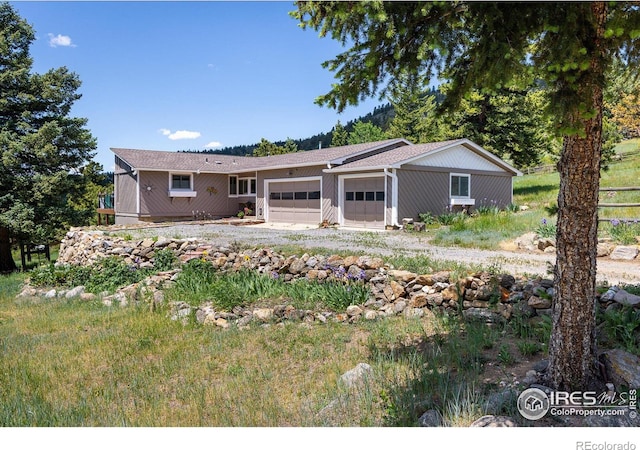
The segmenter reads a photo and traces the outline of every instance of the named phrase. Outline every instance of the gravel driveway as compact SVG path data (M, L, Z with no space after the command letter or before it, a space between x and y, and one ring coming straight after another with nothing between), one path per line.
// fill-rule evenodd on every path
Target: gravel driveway
M228 246L235 242L252 247L268 247L291 245L312 249L316 249L318 253L328 253L334 250L351 251L383 256L398 255L410 256L427 255L432 258L470 264L478 264L486 267L493 265L500 267L503 271L514 274L534 274L547 276L547 269L555 260L555 255L517 251L468 249L464 248L435 246L429 243L432 235L428 233L415 234L398 231L369 231L348 229L320 228L296 224L265 224L236 226L232 225L197 222L121 229L117 232L125 232L136 238L159 236L170 238L193 238L219 246ZM607 258L599 258L597 279L612 284L640 284L640 261L614 261Z

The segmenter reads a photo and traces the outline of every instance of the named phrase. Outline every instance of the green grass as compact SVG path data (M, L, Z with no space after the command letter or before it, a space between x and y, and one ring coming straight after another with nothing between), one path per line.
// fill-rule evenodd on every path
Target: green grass
M229 311L236 306L247 306L252 304L280 302L285 299L295 307L301 309L315 309L323 307L338 311L344 311L348 305L363 304L369 297L369 289L360 281L326 281L321 283L303 279L290 283L286 283L280 279L280 275L276 273L262 275L252 271L244 271L228 273L217 272L210 263L195 259L184 266L174 286L166 291L166 298L170 301L186 301L195 306L210 300L217 308Z
M233 327L227 330L171 320L163 307L151 313L147 307L107 308L99 302L63 299L15 298L25 277L16 274L3 278L0 305L0 426L416 426L418 417L431 407L440 411L448 425L466 425L483 413L482 402L487 389L476 382L488 360L487 353L504 337L499 330L479 324L466 324L446 315L413 320L397 317L348 325L332 322L303 328L299 322L267 327L253 325L244 331ZM359 387L349 390L339 384L338 377L361 361L372 365L373 375Z
M461 221L457 215L444 222L447 226L436 231L433 243L446 246L472 247L486 249L498 249L505 241L509 241L525 233L538 229L543 219L555 224L555 218L549 211L556 205L559 188L559 173L545 173L526 175L514 179L514 203L521 206L526 205L529 210L513 213L505 211L497 213L491 208L477 208L481 214L475 214ZM633 156L626 159L612 161L607 171L602 170L601 187L612 187L638 186L639 173L638 168L640 156ZM639 234L637 228L627 232L611 233L612 229L610 222L601 222L599 233L601 237L613 237L617 243L627 244L636 242L635 237ZM640 208L600 208L599 217L606 219L621 218L640 219ZM600 201L604 203L638 203L638 191L612 193L600 192ZM640 147L640 138L620 143L616 148L616 154L626 154L637 151Z

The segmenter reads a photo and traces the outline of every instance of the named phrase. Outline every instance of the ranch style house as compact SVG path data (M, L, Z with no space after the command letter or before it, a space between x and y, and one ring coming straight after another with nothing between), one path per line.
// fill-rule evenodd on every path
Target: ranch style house
M470 211L485 203L503 207L512 202L513 191L512 178L523 174L507 163L468 139L461 139L424 144L414 144L404 139L391 139L382 141L335 147L264 157L245 157L206 153L172 152L115 148L114 205L116 224L187 220L200 217L221 218L234 216L246 206L258 220L318 225L322 223L350 227L380 229L399 226L404 218L418 219L418 213L429 212L435 215L448 211L463 208Z

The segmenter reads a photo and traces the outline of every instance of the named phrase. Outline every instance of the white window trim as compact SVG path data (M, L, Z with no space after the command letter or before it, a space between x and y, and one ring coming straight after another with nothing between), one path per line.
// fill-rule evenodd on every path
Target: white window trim
M228 198L247 197L257 197L257 177L240 177L236 175L229 175L229 180L234 177L236 180L236 194L231 194L230 189L230 180L228 183ZM240 193L240 181L247 181L247 185L249 192L245 194ZM255 192L251 192L251 180L255 180Z
M193 173L187 172L169 172L168 179L168 187L169 185L168 194L169 197L196 197L197 193L194 189L194 178ZM189 176L190 182L190 186L188 189L184 188L178 189L174 189L172 186L172 179L174 175Z
M450 203L452 206L457 205L475 205L475 199L471 199L471 175L467 173L450 173L449 181ZM452 190L452 178L455 177L463 177L468 179L468 196L453 195Z

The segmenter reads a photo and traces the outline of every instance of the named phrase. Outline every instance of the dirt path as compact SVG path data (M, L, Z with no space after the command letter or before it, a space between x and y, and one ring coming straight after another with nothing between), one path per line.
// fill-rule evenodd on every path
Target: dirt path
M547 270L555 261L555 255L506 250L486 250L451 247L438 247L430 244L431 237L429 233L419 234L390 231L383 232L329 228L321 229L312 226L275 224L265 224L245 226L224 225L200 222L124 229L116 231L120 234L129 234L135 237L163 236L169 238L194 238L221 246L231 246L234 242L257 247L268 247L289 245L312 249L328 253L334 250L349 250L386 256L395 255L413 256L418 255L427 255L435 259L446 260L469 264L477 264L486 267L493 265L508 273L548 276ZM640 284L640 261L616 261L605 258L598 258L598 281L606 281L610 284Z

